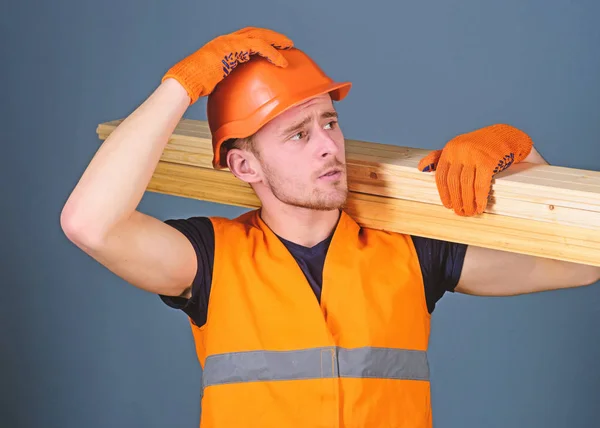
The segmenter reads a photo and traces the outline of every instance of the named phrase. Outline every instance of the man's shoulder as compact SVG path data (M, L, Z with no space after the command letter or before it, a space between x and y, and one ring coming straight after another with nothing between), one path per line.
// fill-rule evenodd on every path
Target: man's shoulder
M175 217L164 220L164 223L176 229L188 237L188 238L207 234L214 235L214 227L211 218L206 216L193 216L189 217Z
M217 224L225 226L233 226L247 224L254 218L255 210L249 211L232 218L216 215L201 215L186 217L176 217L165 220L165 223L170 224L191 224L195 225L200 224L213 226Z
M251 236L256 234L259 230L256 223L256 218L255 211L249 211L232 218L221 216L197 216L182 218L176 218L165 220L165 223L170 225L181 232L192 241L202 240L210 247L214 246L215 241L222 242L227 242L231 245L245 241Z
M383 227L367 226L357 222L359 226L360 232L362 235L374 237L378 237L406 241L412 241L412 235L408 233L393 230Z
M376 236L385 236L410 242L416 245L463 245L463 244L436 238L426 236L426 234L418 234L388 229L384 227L379 228L374 226L366 226L357 222L359 225L361 233Z
M383 228L360 226L361 233L365 238L371 242L394 242L410 250L412 253L417 255L420 263L430 263L430 261L437 261L446 257L450 254L455 254L459 256L461 263L468 245L451 241L425 236L425 234L416 234L391 230Z
M243 232L247 233L247 231L257 226L257 210L252 210L232 218L220 216L211 216L206 218L210 221L216 233L236 233Z

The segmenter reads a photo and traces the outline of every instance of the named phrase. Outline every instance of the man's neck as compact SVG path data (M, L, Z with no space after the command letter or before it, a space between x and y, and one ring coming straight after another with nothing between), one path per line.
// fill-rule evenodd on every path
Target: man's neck
M313 210L289 206L279 206L274 210L263 206L260 211L261 218L274 233L284 239L306 247L311 247L328 238L333 232L340 218L340 210L322 211Z

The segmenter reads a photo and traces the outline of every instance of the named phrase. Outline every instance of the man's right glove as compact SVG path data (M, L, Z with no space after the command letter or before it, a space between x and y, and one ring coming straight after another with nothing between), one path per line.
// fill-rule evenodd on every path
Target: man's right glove
M277 66L286 67L288 62L277 49L288 49L293 47L293 42L285 36L272 30L253 27L247 27L235 32L217 37L195 52L174 65L162 78L163 83L167 78L174 78L185 88L191 100L190 104L194 103L201 97L210 94L216 85L224 78L240 63L248 61L251 55L257 54L264 57Z

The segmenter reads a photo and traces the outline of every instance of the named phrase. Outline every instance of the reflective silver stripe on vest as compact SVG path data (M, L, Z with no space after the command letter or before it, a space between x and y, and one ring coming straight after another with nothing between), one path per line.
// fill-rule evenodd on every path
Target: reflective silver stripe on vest
M254 351L212 355L206 358L202 379L203 387L233 383L281 380L295 380L338 377L398 379L403 380L429 380L429 368L426 351L366 347L353 349L330 347L289 351Z

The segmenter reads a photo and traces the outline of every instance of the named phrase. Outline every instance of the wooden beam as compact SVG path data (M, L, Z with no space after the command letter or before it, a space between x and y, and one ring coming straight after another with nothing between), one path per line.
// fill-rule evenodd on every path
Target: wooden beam
M416 167L419 161L429 150L351 140L347 140L347 158L350 195L346 210L363 226L527 254L600 266L600 172L544 165L519 164L498 175L494 181L489 205L484 214L474 217L461 217L443 207L436 189L434 174L420 172ZM261 204L249 185L237 179L228 171L217 171L212 168L212 150L209 130L205 121L183 119L172 135L148 187L150 191L251 208L258 208ZM97 132L100 139L105 140L122 120L98 124Z

